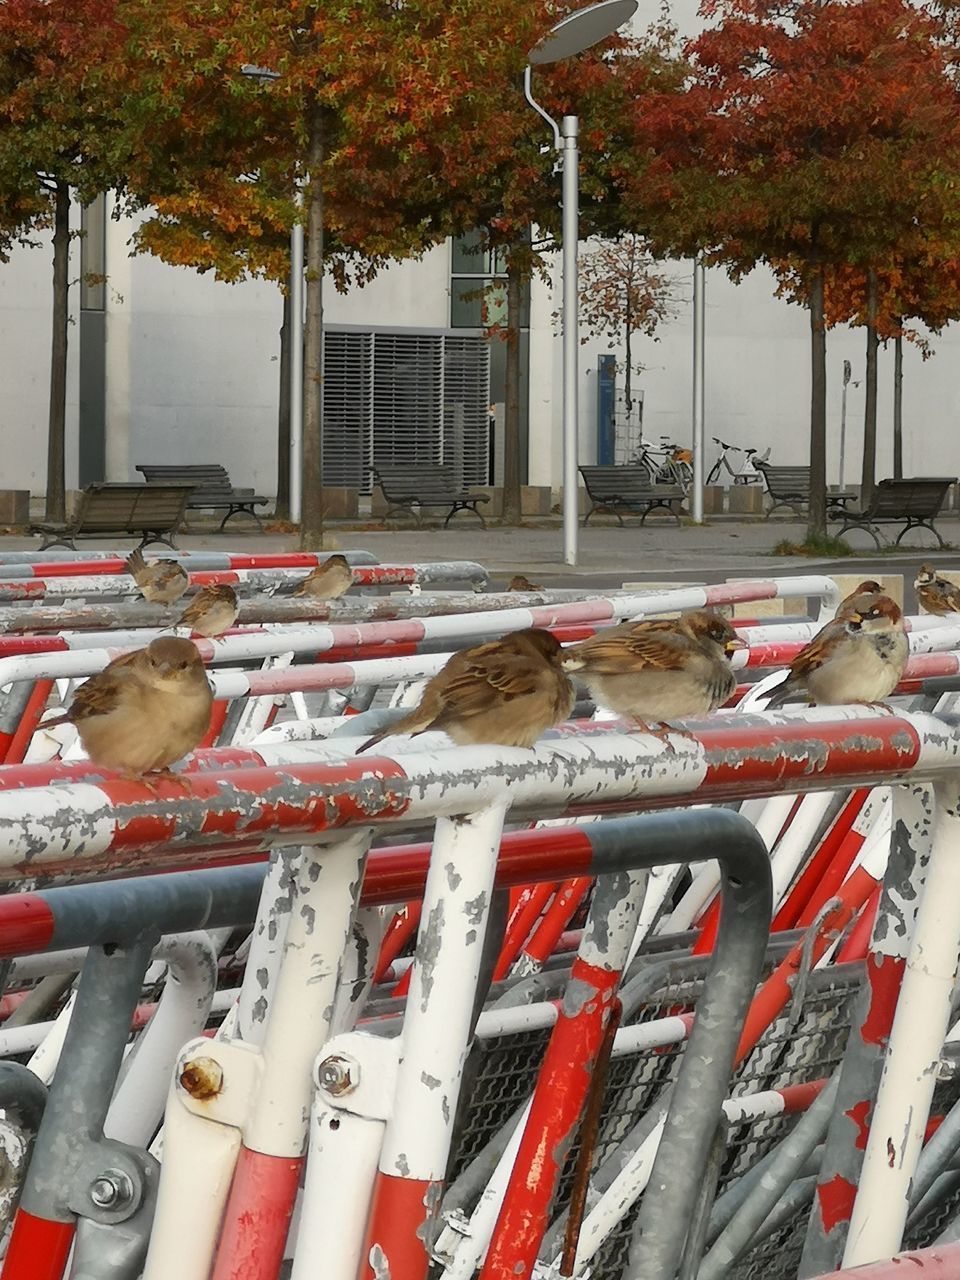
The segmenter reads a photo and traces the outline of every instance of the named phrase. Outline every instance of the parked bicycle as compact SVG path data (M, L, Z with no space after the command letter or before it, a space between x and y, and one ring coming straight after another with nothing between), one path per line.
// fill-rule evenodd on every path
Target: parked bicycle
M763 480L762 474L756 468L754 463L766 461L769 457L771 451L769 447L757 458L758 450L754 448L744 448L732 445L714 436L714 443L720 447L721 453L708 475L705 483L708 487L719 483L724 469L731 476L734 484L762 484ZM743 460L736 469L731 465L729 454L743 454Z
M653 483L679 485L686 492L693 480L693 455L691 451L670 441L667 436L660 436L660 445L656 446L649 442L641 440L639 449L634 458L634 462L646 468L650 475Z

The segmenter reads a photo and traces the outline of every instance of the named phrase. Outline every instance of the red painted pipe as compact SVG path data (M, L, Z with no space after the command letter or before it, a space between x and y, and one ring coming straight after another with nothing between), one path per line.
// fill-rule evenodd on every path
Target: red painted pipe
M872 936L882 893L882 884L878 885L862 910L854 926L838 951L836 959L837 963L843 963L861 960L866 956Z
M584 992L569 1009L562 1005L546 1051L505 1198L479 1280L516 1280L531 1273L568 1150L576 1132L595 1063L616 996L621 972L597 967L578 957L571 968L570 989Z
M592 877L577 877L562 884L553 901L519 955L514 968L520 967L525 973L542 968L548 957L552 954L559 939L587 895L593 883Z
M2 1280L61 1280L72 1246L75 1230L75 1221L62 1222L36 1217L22 1208L18 1208L14 1220L12 1232L1 1272Z
M8 745L4 759L4 764L16 764L22 762L39 722L54 684L53 679L39 679L34 684L23 713Z
M540 884L526 886L509 920L500 953L493 971L493 981L499 981L505 978L522 945L526 942L534 925L558 887L556 882L546 881Z
M796 928L802 914L807 910L811 900L827 874L870 793L869 789L861 788L854 791L846 803L818 849L809 862L774 918L772 931Z
M386 974L395 960L418 928L422 905L421 901L409 901L403 909L394 916L386 930L381 947L373 980L375 984L383 982Z
M923 1280L956 1280L960 1273L960 1242L897 1254L894 1258L852 1268L846 1268L820 1276L815 1280L902 1280L906 1276L916 1276Z
M804 943L802 939L788 954L759 990L748 1011L734 1065L739 1065L792 997L794 981L802 961ZM841 900L818 925L816 940L812 948L811 963L816 964L876 888L877 882L871 874L858 867L843 885L837 897Z
M304 1157L281 1157L262 1154L243 1146L240 1150L232 1181L212 1273L211 1280L275 1280L280 1267Z

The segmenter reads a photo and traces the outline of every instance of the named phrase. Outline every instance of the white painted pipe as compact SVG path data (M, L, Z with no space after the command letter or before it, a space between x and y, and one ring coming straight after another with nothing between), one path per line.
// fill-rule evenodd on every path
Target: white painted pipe
M955 777L938 782L935 789L937 808L932 854L907 961L871 1125L843 1260L844 1268L890 1258L900 1250L909 1207L908 1195L922 1145L937 1076L938 1062L949 1022L960 942L960 784Z

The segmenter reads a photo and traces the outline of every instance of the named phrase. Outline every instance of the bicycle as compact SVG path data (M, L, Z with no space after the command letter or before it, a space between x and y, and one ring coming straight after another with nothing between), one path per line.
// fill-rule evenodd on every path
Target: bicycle
M761 484L763 478L761 473L756 470L756 461L766 461L772 451L769 447L757 458L758 450L754 448L744 448L732 445L714 436L713 441L723 450L707 477L705 484L709 486L718 484L724 467L733 479L733 484ZM728 457L728 453L740 453L745 456L739 469L735 470Z
M668 437L662 435L659 448L641 439L639 450L634 459L635 463L645 468L650 475L652 483L670 483L678 485L686 492L693 480L693 455L691 451L670 441Z

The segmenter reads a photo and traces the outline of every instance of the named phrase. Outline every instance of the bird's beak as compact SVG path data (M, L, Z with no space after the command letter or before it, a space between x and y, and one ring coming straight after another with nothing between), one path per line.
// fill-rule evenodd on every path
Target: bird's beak
M750 646L744 641L737 637L726 642L724 647L727 654L732 654L739 650L747 649Z
M847 621L858 625L862 623L864 619L862 614L858 612L852 612L847 617Z
M577 671L583 668L584 664L582 659L574 655L561 656L561 666L564 671Z

